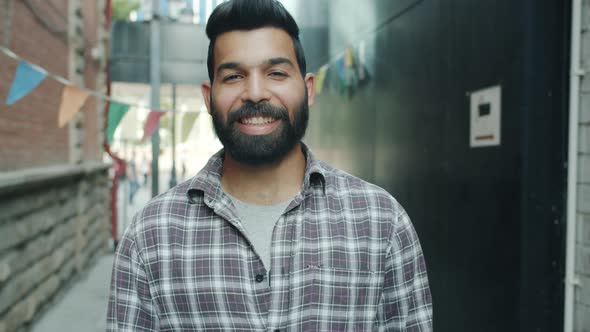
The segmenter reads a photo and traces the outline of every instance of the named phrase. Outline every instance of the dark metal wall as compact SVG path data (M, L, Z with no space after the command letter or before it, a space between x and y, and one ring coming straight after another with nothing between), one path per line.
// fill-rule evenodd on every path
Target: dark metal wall
M311 11L322 11L326 17L324 25L303 26L303 42L309 57L310 71L316 71L322 63L331 63L324 91L311 111L310 126L306 140L319 155L333 164L387 189L406 207L420 236L427 259L434 301L436 331L559 331L562 324L565 206L569 8L567 2L555 0L362 0L302 0L297 15L301 20ZM502 85L501 145L496 147L469 148L469 92L494 85ZM341 94L334 57L349 45L356 49L362 40L365 44L367 66L370 80Z

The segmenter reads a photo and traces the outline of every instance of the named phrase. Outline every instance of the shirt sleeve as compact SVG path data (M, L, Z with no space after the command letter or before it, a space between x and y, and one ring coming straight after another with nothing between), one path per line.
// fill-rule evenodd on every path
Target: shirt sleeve
M158 331L159 321L150 291L145 266L142 261L135 242L127 231L118 245L113 268L107 312L107 332L138 331Z
M432 331L432 299L427 274L425 261L419 240L407 214L403 212L395 226L386 260L383 297L383 306L381 310L383 320L382 325L384 331L424 332Z

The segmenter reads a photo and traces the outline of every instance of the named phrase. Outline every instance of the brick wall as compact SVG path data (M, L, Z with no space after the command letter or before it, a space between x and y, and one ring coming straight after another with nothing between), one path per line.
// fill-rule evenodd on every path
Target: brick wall
M62 163L68 159L68 133L66 128L58 129L56 124L62 85L52 80L45 80L29 95L11 106L4 104L17 65L16 61L0 54L0 101L0 114L0 171L14 170L20 168L42 166ZM22 1L13 1L12 26L9 46L13 51L29 61L42 67L49 71L62 76L67 76L67 40L57 36L42 27ZM51 17L58 24L65 28L67 22L55 17ZM55 1L56 5L67 1Z
M27 96L13 105L0 104L0 171L14 170L26 167L35 167L67 163L69 156L69 136L67 127L57 128L58 111L63 85L48 78ZM39 21L23 1L9 0L0 0L0 8L5 8L3 2L12 1L12 9L9 48L28 61L62 77L68 77L68 39L66 33L62 34L52 32ZM105 1L82 1L82 32L84 49L83 84L90 89L104 91L103 62L92 59L91 50L101 42L98 36L99 24L104 23L103 13L97 4ZM85 160L101 160L102 154L100 128L102 112L96 99L91 97L82 109L83 137L83 155ZM53 0L51 1L31 1L54 29L67 31L68 0ZM0 100L4 101L7 96L18 62L0 53ZM0 31L5 26L0 23ZM0 15L6 14L4 9Z

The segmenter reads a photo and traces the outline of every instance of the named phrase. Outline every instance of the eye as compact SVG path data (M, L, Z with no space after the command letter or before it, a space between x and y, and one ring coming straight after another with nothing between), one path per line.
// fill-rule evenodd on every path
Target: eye
M282 78L287 77L288 75L287 73L280 71L273 71L269 73L269 76L273 77Z
M231 75L224 76L223 79L224 82L233 81L241 78L242 76L238 74L229 74Z

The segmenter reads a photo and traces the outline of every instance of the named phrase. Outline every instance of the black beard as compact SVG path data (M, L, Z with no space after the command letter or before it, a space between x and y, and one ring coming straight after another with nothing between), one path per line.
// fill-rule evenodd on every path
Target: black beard
M229 153L233 159L241 163L253 166L258 166L272 164L282 160L304 136L308 124L309 110L307 103L307 92L303 101L294 115L294 120L292 124L287 109L274 106L267 102L259 103L247 103L237 110L229 113L225 122L220 113L215 110L212 96L210 100L212 118L215 131L224 147L225 151ZM273 132L266 135L248 135L241 132L234 124L241 118L254 116L271 117L282 122Z

